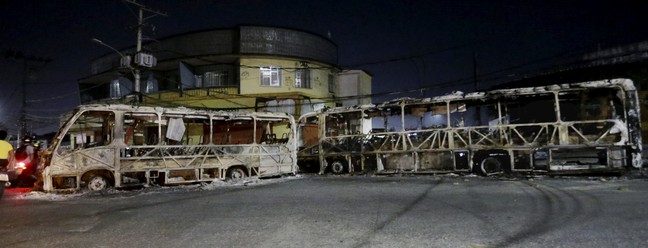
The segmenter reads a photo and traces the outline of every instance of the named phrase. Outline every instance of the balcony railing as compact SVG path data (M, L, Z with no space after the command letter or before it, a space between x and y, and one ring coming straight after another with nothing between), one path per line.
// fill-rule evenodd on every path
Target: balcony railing
M196 98L206 98L214 96L218 96L223 97L223 95L228 95L235 96L239 94L238 86L219 86L221 87L198 88L185 89L181 91L179 90L168 91L164 91L153 93L145 94L148 96L154 98L169 100L181 99L185 97Z
M143 93L145 102L147 98L151 99L176 100L187 98L203 98L205 99L217 96L221 98L229 96L237 96L239 92L238 86L218 86L220 87L196 88L186 89L182 91L178 90L167 90L150 93ZM103 98L95 97L83 100L82 104L99 103L120 103L124 102L125 96L113 98L107 96Z

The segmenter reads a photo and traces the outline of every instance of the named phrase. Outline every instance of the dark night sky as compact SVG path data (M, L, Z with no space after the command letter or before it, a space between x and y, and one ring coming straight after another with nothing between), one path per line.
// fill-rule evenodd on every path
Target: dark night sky
M558 64L565 55L580 54L602 48L648 40L648 3L644 1L484 1L480 0L458 1L377 1L355 0L326 1L220 0L139 0L149 7L168 12L168 17L157 16L148 21L156 27L145 29L145 37L162 38L170 35L204 29L232 27L243 24L286 27L304 30L326 36L329 31L339 50L339 65L346 69L363 69L373 75L373 92L379 95L373 101L399 97L381 93L428 88L422 95L437 95L455 90L470 91L474 89L470 80L473 76L473 53L476 62L478 78L498 79ZM58 124L57 117L80 103L76 79L89 75L89 61L112 51L91 42L91 38L97 38L118 49L135 45L135 31L128 28L136 23L136 8L117 0L59 0L55 1L35 0L0 0L0 125L15 131L22 98L22 81L26 81L27 115L35 120L32 125L37 133L53 131ZM50 63L34 62L31 69L24 73L24 61L5 57L6 50L19 51L26 55L52 59Z

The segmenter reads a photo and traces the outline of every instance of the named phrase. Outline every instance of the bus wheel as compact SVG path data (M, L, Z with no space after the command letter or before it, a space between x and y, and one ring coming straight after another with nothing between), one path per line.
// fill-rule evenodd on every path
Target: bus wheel
M4 181L0 181L0 198L2 198L5 188L5 183Z
M483 159L480 164L481 172L486 176L500 174L504 171L503 170L502 162L498 159L494 157L488 157L484 159Z
M92 175L88 181L87 186L89 190L94 191L98 191L107 189L109 186L108 180L103 176L101 175Z
M344 171L344 165L341 161L337 160L332 163L331 164L331 171L335 174L342 174Z
M239 179L244 178L246 177L246 173L244 169L241 167L231 167L233 168L229 168L227 172L227 178L232 179Z

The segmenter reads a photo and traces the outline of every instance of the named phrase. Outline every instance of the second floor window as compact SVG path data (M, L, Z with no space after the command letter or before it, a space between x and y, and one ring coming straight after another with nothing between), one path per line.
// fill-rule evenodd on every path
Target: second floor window
M297 69L295 73L295 87L298 88L311 88L310 75L310 70L308 69Z
M260 78L260 85L265 86L280 86L281 84L281 77L280 68L270 66L272 67L261 67L260 70L261 73Z
M207 87L228 85L228 75L227 71L212 71L210 72L205 72L203 75L203 86Z
M122 96L120 88L120 84L118 79L114 79L116 80L112 80L110 84L110 97L113 98Z
M335 93L336 91L335 83L334 79L334 75L333 74L329 74L328 77L328 84L329 92L331 93Z

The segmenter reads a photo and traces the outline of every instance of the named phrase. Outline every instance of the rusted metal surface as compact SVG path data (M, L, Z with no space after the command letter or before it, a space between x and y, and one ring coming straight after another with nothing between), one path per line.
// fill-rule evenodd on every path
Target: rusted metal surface
M300 163L318 163L321 174L330 171L329 164L336 162L346 165L345 172L410 172L414 173L467 172L476 172L488 175L514 171L523 172L557 172L570 171L587 172L610 171L641 167L641 139L639 123L639 109L636 90L629 79L616 79L579 83L555 85L542 87L511 89L465 94L459 92L434 98L418 99L404 98L373 105L369 105L353 108L336 108L301 116L300 127L310 122L319 124L319 144L301 147L299 154Z
M52 145L45 153L44 168L44 187L45 191L75 190L84 186L92 177L103 176L111 186L120 187L138 185L187 183L225 179L230 168L241 168L247 176L267 176L296 173L296 149L294 135L294 120L292 116L279 113L223 112L182 108L138 107L123 105L86 105L78 108L61 128ZM281 131L286 132L277 139L275 135ZM177 120L181 120L179 125L171 124ZM179 135L174 140L170 139L174 134ZM69 138L69 144L63 141Z

